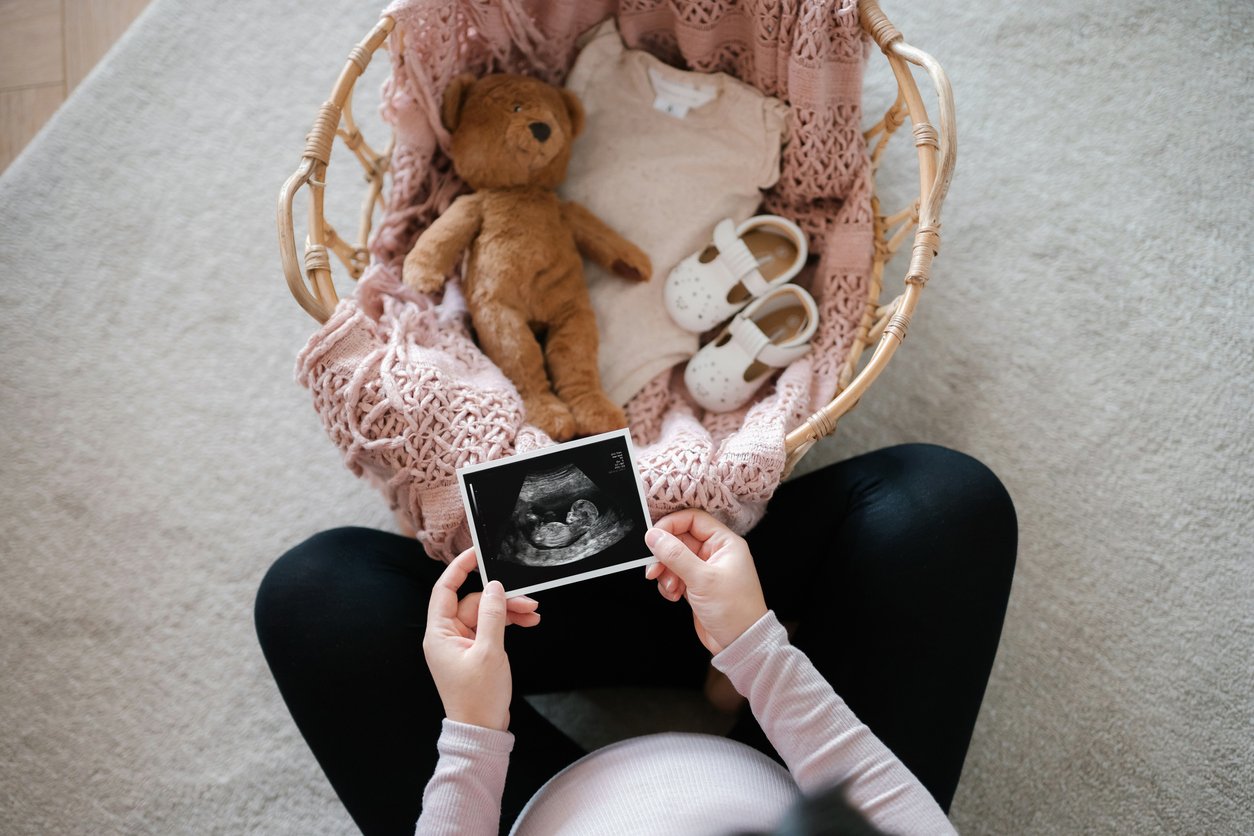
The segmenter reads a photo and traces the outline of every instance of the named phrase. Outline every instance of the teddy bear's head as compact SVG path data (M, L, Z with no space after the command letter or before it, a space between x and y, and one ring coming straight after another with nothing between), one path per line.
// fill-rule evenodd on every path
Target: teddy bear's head
M583 127L584 113L578 98L571 92L524 75L496 74L478 78L470 74L463 74L454 79L445 92L441 115L444 125L451 133L451 156L458 175L474 189L500 188L533 184L553 189L564 179L573 140Z

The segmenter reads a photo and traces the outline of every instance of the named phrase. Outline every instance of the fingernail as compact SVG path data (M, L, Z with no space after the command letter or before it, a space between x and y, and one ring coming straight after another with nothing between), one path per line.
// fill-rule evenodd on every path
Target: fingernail
M655 547L662 538L665 532L657 528L650 528L646 533L645 538L644 538L647 545L651 548Z
M504 588L500 581L494 580L490 580L486 586L484 591L494 594L504 594Z
M515 600L527 603L538 603L537 601L529 596L521 595L523 596L516 596Z
M668 594L674 594L676 590L676 584L674 580L668 579L664 584L664 588Z

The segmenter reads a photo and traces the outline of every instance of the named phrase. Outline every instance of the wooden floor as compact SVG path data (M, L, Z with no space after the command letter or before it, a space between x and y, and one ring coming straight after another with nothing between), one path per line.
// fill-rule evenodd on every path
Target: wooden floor
M4 170L144 8L150 0L0 0L0 171Z

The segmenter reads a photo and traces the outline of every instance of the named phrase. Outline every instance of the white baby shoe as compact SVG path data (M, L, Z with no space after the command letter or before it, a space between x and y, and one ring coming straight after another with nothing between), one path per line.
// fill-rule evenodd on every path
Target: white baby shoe
M807 257L807 237L794 222L775 215L760 215L748 219L738 226L730 219L720 220L713 232L713 242L701 251L686 258L672 269L664 285L664 298L667 309L674 321L688 332L701 333L723 321L750 302L794 278L804 265Z
M796 285L786 283L752 302L733 318L718 336L699 350L689 362L684 373L684 380L692 397L705 409L714 412L727 412L744 405L774 370L785 367L809 351L809 342L818 326L818 307L808 292Z

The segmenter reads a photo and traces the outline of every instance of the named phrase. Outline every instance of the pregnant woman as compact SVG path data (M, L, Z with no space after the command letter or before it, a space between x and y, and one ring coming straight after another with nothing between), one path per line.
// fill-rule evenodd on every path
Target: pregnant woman
M366 833L413 833L574 832L814 832L794 805L799 794L831 798L834 784L859 817L844 832L949 832L945 814L953 797L997 646L1013 571L1018 528L1009 495L988 468L964 454L931 445L906 445L868 453L781 484L760 524L742 540L702 511L679 511L658 521L642 542L659 558L642 579L627 572L507 601L496 582L480 593L470 550L447 566L423 557L414 539L362 528L340 528L316 535L278 558L261 584L255 608L262 649L296 723L356 824ZM704 687L710 658L744 700L728 738L671 734L635 738L588 754L522 699L525 694L614 685Z

